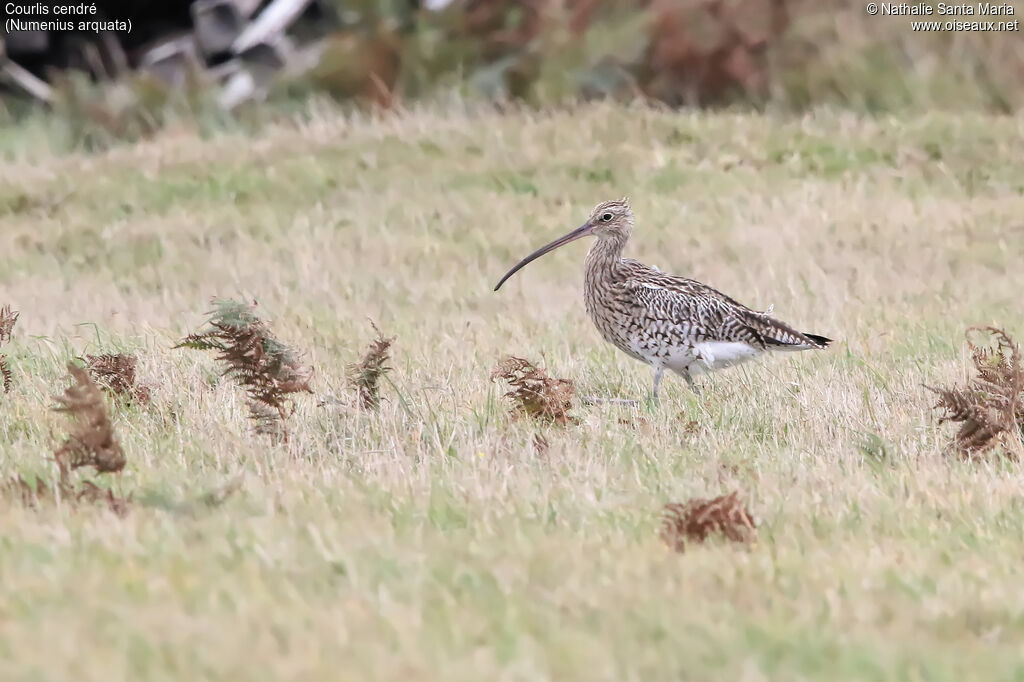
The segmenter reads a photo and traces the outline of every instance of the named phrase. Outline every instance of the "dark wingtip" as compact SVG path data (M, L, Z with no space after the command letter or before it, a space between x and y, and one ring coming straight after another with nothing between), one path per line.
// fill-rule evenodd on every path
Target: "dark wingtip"
M804 333L804 336L823 348L829 346L833 341L832 339L819 335L808 333Z

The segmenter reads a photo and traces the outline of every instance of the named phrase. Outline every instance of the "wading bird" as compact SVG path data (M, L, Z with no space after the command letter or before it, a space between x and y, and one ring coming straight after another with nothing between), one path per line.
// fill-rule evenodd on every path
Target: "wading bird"
M630 356L654 367L653 398L657 400L662 374L668 369L682 376L695 393L694 377L752 359L767 351L792 351L825 348L832 340L823 336L799 332L765 312L752 310L711 287L691 279L666 274L621 255L634 226L634 216L627 199L599 203L583 225L527 256L504 275L493 290L498 290L507 279L530 262L566 244L586 236L595 236L597 240L587 255L585 264L584 299L587 312L603 338Z

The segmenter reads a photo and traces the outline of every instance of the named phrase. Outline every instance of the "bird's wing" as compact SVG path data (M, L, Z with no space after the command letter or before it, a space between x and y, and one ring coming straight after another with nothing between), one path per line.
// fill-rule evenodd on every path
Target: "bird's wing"
M621 283L622 293L648 309L650 317L660 317L679 324L688 324L696 337L708 340L745 342L756 348L815 347L818 343L765 313L753 310L719 291L696 280L670 275L650 268L632 259L622 259L620 263L626 276Z

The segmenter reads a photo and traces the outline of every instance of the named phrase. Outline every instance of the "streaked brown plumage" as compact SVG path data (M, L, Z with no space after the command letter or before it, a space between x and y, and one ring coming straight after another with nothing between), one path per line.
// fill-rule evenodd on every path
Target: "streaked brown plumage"
M587 255L585 268L584 299L588 313L604 339L634 358L654 367L653 395L656 399L663 372L668 369L684 377L692 389L694 376L742 363L767 351L823 349L832 341L828 338L798 331L764 312L752 310L711 287L691 279L669 275L622 256L635 221L627 199L600 203L581 227L527 256L500 280L495 291L513 274L533 260L563 245L582 237L593 235L598 239Z

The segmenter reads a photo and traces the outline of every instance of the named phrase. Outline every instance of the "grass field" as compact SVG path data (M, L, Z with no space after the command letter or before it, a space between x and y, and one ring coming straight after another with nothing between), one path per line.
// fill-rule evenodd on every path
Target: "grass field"
M56 154L14 130L0 142L11 158L0 166L0 301L22 312L10 345L14 390L0 397L0 465L5 475L56 477L50 457L65 427L50 398L67 386L65 362L92 352L137 353L140 378L152 385L152 404L113 410L129 464L122 473L96 479L136 501L124 519L101 507L0 502L0 678L5 680L226 679L275 680L1024 680L1021 466L995 458L967 463L944 453L951 428L937 425L927 385L962 381L969 365L963 334L970 324L995 322L1022 339L1024 126L1020 119L943 115L878 120L822 111L802 118L684 113L598 104L554 113L491 113L429 108L371 121L323 109L301 124L272 128L252 139L168 130L155 140L93 156ZM493 294L499 276L526 253L579 224L597 201L629 194L638 219L628 256L704 281L809 331L837 339L829 351L776 357L706 378L699 399L676 377L666 377L657 407L578 406L579 426L547 427L512 418L490 371L508 353L532 358L588 395L640 398L650 389L650 371L599 340L581 304L583 243L539 260ZM287 444L252 433L241 392L223 379L209 354L170 348L202 323L212 295L255 299L279 336L308 353L318 396L300 396ZM739 491L760 524L755 545L710 542L674 554L658 538L658 511L664 503ZM324 395L347 396L346 370L374 336L368 317L397 339L379 413L317 403ZM214 509L188 503L240 475L240 490ZM537 453L538 431L551 446Z

